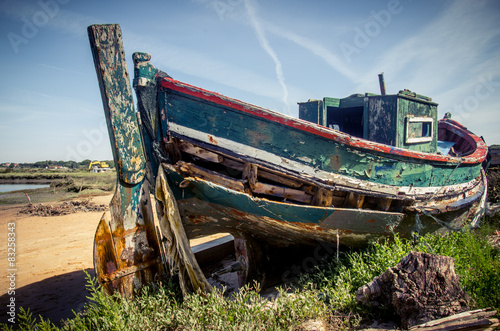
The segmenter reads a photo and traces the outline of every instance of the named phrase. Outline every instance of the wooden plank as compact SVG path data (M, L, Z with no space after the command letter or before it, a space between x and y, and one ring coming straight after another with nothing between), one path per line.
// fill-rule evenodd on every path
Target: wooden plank
M468 311L432 321L411 327L409 331L433 331L472 330L484 330L491 329L498 325L498 320L490 317L495 315L497 311L489 308L472 311Z
M365 196L363 195L357 194L350 192L349 192L345 198L344 207L358 208L362 208L364 202ZM383 210L386 211L388 210Z
M305 203L311 203L312 199L312 195L308 195L306 192L299 190L263 183L259 182L255 184L254 193L263 194L280 197L285 199L297 201Z
M264 178L286 186L294 188L298 188L303 187L304 183L295 179L291 176L282 173L278 174L269 170L261 168L260 167L259 171L258 175Z
M235 180L229 177L225 176L213 171L208 170L187 162L180 161L176 164L176 168L180 171L186 176L199 177L206 180L225 187L231 189L241 192L245 192L245 188L243 180Z
M202 148L185 141L180 141L179 144L179 150L192 155L200 158L206 161L217 163L222 163L223 159L222 155L217 154Z
M110 217L106 216L108 224L101 220L96 235L94 245L94 257L97 278L108 292L118 291L124 295L133 295L134 291L149 283L156 277L161 277L166 273L161 261L161 252L155 229L148 182L144 180L146 164L142 141L135 113L122 40L120 26L116 25L94 25L87 28L101 93L115 164L118 170L116 191L110 204Z
M202 267L218 262L219 262L229 255L234 254L235 249L234 238L231 234L227 236L223 237L192 247L191 248L194 254L199 265Z
M380 210L385 211L389 211L392 201L392 199L385 198L381 198L379 201L378 206Z

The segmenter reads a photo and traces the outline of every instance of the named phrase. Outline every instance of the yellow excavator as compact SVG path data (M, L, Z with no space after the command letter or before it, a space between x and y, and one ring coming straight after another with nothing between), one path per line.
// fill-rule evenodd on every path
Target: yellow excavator
M109 170L110 168L109 164L108 164L104 161L91 161L89 165L88 170L89 171L99 172Z

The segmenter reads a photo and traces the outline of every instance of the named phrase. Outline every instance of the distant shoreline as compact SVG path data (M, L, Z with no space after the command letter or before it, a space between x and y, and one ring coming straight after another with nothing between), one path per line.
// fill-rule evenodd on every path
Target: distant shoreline
M46 179L48 178L0 178L0 184L50 184L55 180L58 178Z

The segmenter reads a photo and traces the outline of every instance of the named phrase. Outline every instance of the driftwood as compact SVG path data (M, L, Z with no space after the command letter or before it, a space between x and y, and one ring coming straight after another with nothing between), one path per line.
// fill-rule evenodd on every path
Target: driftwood
M418 325L410 328L409 331L430 331L473 330L493 330L500 325L499 320L491 317L493 317L498 311L487 308L489 309L482 309L473 311L469 311Z
M411 252L394 267L389 269L370 283L358 289L357 300L367 305L376 306L386 306L393 310L396 315L400 317L402 327L407 328L430 321L458 313L466 311L469 298L465 292L461 289L457 275L455 274L453 258L417 252Z
M31 204L21 210L20 209L20 213L27 214L34 216L42 216L46 217L66 215L73 213L80 212L92 212L105 211L109 209L106 205L102 204L95 204L89 200L62 202L61 204L53 205L47 205L39 204L35 205Z

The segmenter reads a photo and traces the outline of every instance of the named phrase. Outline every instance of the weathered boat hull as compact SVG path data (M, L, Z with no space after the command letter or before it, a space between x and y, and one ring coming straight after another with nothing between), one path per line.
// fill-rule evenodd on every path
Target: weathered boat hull
M178 271L184 290L210 290L189 247L188 239L223 232L233 233L244 270L242 280L266 278L266 268L276 269L269 259L278 248L335 244L362 246L371 240L398 233L402 236L460 228L469 222L476 223L485 200L486 182L481 166L488 150L483 141L449 118L435 123L425 118L420 124L413 116L408 121L407 130L412 130L402 142L448 140L456 147L454 156L420 151L412 145L406 149L360 138L313 123L283 115L174 80L150 64L150 54L134 53L135 75L134 82L139 106L138 121L133 114L119 26L89 26L93 51L118 174L118 189L113 201L111 219L104 217L96 233L95 254L96 274L109 291L117 290L128 294L167 270ZM390 98L396 106L400 101L407 109L414 108L423 113L436 113L436 104L404 92ZM367 97L329 103L338 108L343 104L380 111L377 105L390 102L381 96L372 105ZM157 235L149 194L156 195L161 233ZM409 125L421 124L420 130ZM415 132L425 137L415 138Z

